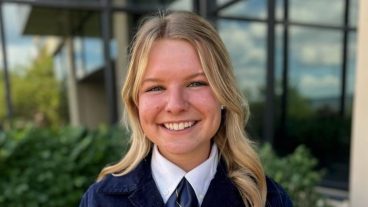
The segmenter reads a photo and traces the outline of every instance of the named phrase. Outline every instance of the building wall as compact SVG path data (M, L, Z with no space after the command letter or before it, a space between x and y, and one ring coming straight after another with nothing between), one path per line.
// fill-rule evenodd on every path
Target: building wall
M81 82L77 84L78 86L78 103L80 122L85 126L89 128L95 128L102 124L108 123L108 112L107 107L106 94L104 88L104 82Z
M351 157L350 180L350 195L351 207L366 207L368 204L368 149L368 97L367 93L368 85L368 60L367 56L368 52L368 1L364 0L360 0L358 40L357 61L357 66L355 90L353 118Z

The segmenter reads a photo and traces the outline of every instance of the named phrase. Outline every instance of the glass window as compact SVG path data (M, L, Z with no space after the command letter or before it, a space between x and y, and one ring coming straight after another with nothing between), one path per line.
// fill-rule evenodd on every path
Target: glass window
M117 58L118 54L118 48L117 41L114 39L112 39L110 43L110 58L115 60Z
M244 17L261 18L265 19L267 16L267 5L266 0L242 0L220 11L220 17L221 15L228 16L237 16Z
M358 7L359 1L357 0L350 0L350 12L349 10L350 14L350 23L349 21L350 26L355 27L357 27L358 15L359 11Z
M103 46L102 41L100 38L88 37L79 37L74 39L74 54L75 62L77 77L81 78L86 75L90 74L92 72L102 68L104 64L103 53Z
M193 5L193 1L187 0L176 0L174 1L169 5L169 9L176 10L181 10L192 11Z
M84 52L83 39L78 37L76 37L73 39L74 55L74 62L76 70L77 77L79 77L83 76L86 72L85 62L84 57Z
M229 20L219 20L217 23L220 35L224 42L230 54L240 89L244 92L250 103L252 112L252 116L249 124L251 136L255 138L260 138L262 122L265 86L266 66L266 44L265 40L266 36L266 27L264 24L256 23L251 23Z
M99 14L95 12L90 12L85 15L83 20L79 20L79 26L74 28L75 37L73 38L74 54L77 78L82 78L87 75L99 69L103 68L104 64L103 43L100 32L101 26Z
M238 16L242 17L259 18L265 19L268 15L267 14L268 10L267 6L268 4L266 0L241 0L234 4L221 10L220 13L220 17L221 15L228 16ZM284 18L284 0L276 0L275 4L276 4L275 12L276 18L276 19L281 20ZM219 0L218 2L218 6L220 6L228 2L229 1Z
M69 70L66 69L70 66L68 64L66 47L65 46L61 48L61 49L54 57L54 69L55 75L58 80L62 80L66 79L67 74Z
M282 138L276 137L276 144L281 151L300 144L306 145L318 159L320 166L326 170L326 176L324 180L324 185L339 188L347 188L348 171L349 167L350 131L350 121L340 116L341 79L342 51L342 31L313 29L297 27L290 27L289 76L288 100L286 133L286 138Z
M350 32L349 34L349 38L348 45L349 43L348 51L349 57L348 55L347 65L347 69L346 90L346 102L345 107L346 113L348 117L351 117L352 111L352 105L355 88L355 82L356 62L356 56L357 58L356 51L356 40L357 42L356 36L356 32Z
M284 18L284 0L276 0L276 12L275 10L276 19L281 20L285 19Z
M331 24L339 26L343 24L344 10L344 0L307 0L309 1L303 0L289 0L290 12L290 20L292 21L308 23L323 24Z
M291 27L290 34L290 57L289 55L290 71L289 75L290 81L290 86L299 93L297 94L307 100L311 107L316 110L327 107L331 110L336 111L339 105L337 100L340 95L340 85L341 65L342 61L341 59L342 45L341 41L342 37L341 32L295 27Z
M85 52L85 62L86 70L89 72L93 71L102 67L103 63L103 48L102 40L99 38L94 38L90 37L88 38L84 38Z
M217 5L223 5L230 2L231 1L233 0L217 0Z
M112 0L113 4L117 5L122 6L128 5L143 8L147 9L148 8L154 9L158 7L162 7L166 6L175 1L176 0Z

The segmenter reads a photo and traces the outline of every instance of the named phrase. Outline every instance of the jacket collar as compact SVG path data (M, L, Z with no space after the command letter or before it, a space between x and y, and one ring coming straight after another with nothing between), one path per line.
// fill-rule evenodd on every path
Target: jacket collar
M104 194L121 194L127 195L134 206L140 207L163 206L164 204L158 189L152 177L150 162L151 158L151 153L146 158L142 160L138 166L134 170L123 176L119 176L107 175L102 181L97 191ZM212 206L226 206L243 207L244 205L238 191L232 182L227 176L227 172L226 165L223 160L221 160L218 165L216 174L214 178L211 182L208 190L201 206L203 207Z
M104 194L116 194L127 195L129 199L134 206L141 207L146 207L163 206L164 204L160 194L154 181L152 177L150 163L151 158L151 154L144 159L138 165L134 170L125 175L121 176L117 176L109 175L105 177L97 191Z

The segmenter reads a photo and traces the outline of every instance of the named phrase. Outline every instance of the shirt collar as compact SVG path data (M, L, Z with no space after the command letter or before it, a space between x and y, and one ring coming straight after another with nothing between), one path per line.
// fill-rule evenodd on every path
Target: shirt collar
M156 145L154 145L152 154L151 165L152 175L155 182L165 203L166 203L169 198L183 177L186 178L193 188L197 196L199 203L201 204L210 184L211 181L215 175L218 163L218 150L216 144L213 144L211 150L209 158L198 166L188 172L186 172L176 165L168 160L160 154Z

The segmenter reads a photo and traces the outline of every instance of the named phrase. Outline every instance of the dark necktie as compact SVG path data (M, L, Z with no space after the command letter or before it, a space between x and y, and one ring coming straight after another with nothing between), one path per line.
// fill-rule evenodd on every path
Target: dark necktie
M197 198L193 189L189 182L188 182L184 177L178 185L176 189L170 197L167 202L165 206L166 207L197 207L199 206Z

